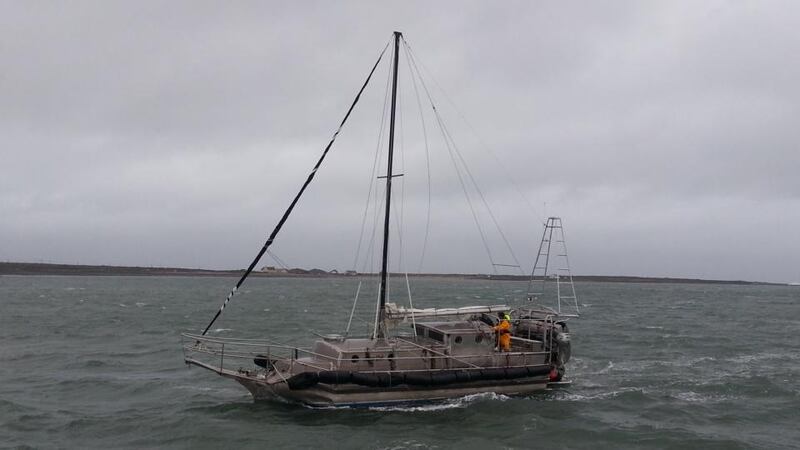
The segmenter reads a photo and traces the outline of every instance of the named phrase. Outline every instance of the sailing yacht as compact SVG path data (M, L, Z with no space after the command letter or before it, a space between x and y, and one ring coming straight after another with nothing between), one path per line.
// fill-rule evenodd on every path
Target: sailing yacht
M567 320L578 317L577 300L566 254L566 246L561 218L547 218L535 260L526 298L518 305L458 306L451 308L416 308L389 301L387 285L388 281L389 230L392 201L393 166L400 44L406 42L400 32L393 33L391 98L385 183L380 279L372 333L362 336L351 336L347 333L321 336L310 348L276 344L268 339L258 340L215 337L207 333L269 248L317 172L384 55L384 49L339 126L303 185L255 258L202 333L184 333L181 337L185 363L209 370L241 384L257 399L278 399L315 407L356 407L437 401L488 392L507 395L528 395L546 388L566 384L565 366L571 357L571 341ZM494 328L506 313L510 318L510 349L498 348ZM555 286L555 302L545 306L543 298L548 283ZM549 273L558 257L565 258L565 265ZM562 312L562 301L575 305L569 312Z

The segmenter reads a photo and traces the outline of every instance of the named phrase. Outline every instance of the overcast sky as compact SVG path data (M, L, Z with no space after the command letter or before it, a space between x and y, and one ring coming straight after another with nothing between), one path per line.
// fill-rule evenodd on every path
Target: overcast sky
M0 261L233 268L247 267L306 177L393 30L401 30L424 69L423 75L444 121L524 270L529 272L546 214L563 217L575 274L663 276L800 282L800 3L794 1L580 2L20 2L4 1L0 11ZM400 128L397 160L396 211L402 210L403 250L399 251L400 214L393 221L393 266L429 272L493 272L430 107L424 110L431 172L431 223L425 259L420 263L428 206L425 142L408 65L401 60ZM370 180L387 169L371 172L376 150L386 150L377 140L389 65L382 64L328 159L274 245L275 253L291 267L353 269ZM514 264L479 197L470 194L495 263ZM357 270L375 267L366 256L375 206L372 201ZM260 265L277 264L267 256Z

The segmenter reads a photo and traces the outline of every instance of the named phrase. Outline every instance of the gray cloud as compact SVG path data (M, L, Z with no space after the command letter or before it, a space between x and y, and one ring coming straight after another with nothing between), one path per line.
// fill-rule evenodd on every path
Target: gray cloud
M597 4L582 2L458 2L238 3L231 5L195 2L150 3L4 4L0 16L0 134L0 260L196 266L220 268L245 267L302 182L392 30L401 29L428 72L428 81L446 122L524 266L530 266L543 213L562 215L567 226L573 263L577 273L787 280L800 279L800 150L799 112L800 37L795 30L800 6L792 2L619 2ZM314 184L276 244L275 252L294 266L351 268L376 144L387 71L381 68ZM491 271L441 138L430 120L427 129L431 149L433 221L424 271ZM424 147L413 92L406 73L402 81L404 204L403 224L407 266L416 271L427 209ZM479 212L498 263L510 260L486 212Z

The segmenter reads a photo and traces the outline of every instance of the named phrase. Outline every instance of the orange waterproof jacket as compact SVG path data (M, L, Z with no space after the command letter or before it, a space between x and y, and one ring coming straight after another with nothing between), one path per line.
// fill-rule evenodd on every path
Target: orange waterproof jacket
M493 327L495 331L498 335L498 345L502 350L506 351L510 351L511 341L510 324L508 320L503 319L497 326Z

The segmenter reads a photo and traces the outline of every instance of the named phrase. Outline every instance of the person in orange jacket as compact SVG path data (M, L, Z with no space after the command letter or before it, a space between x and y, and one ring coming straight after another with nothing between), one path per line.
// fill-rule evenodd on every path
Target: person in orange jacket
M509 321L508 315L503 312L499 312L498 315L499 321L498 325L494 326L493 328L497 335L497 350L507 352L509 352L511 347L511 334L510 327L511 325Z

